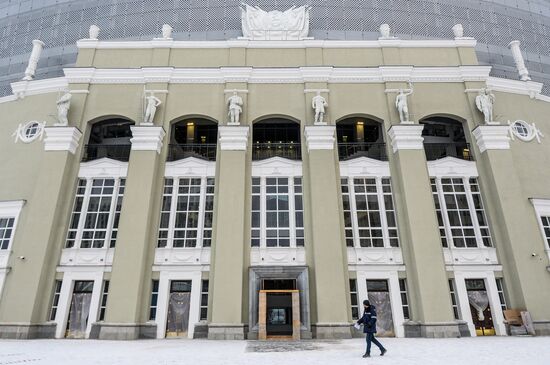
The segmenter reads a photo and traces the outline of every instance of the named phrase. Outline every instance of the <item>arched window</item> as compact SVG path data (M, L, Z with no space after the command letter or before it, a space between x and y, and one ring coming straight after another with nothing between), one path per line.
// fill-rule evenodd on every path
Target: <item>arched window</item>
M430 161L440 159L446 157L453 157L466 160L473 160L469 144L466 139L464 128L461 122L447 117L430 117L419 122L424 126L422 134L424 141L424 146L427 160Z
M359 117L351 117L337 122L337 136L339 156L339 160L346 160L361 157L366 157L381 160L387 160L386 149L382 133L383 129L381 123L371 119Z
M117 118L113 118L92 124L89 139L84 151L83 161L89 161L101 158L109 158L121 161L128 161L130 153L132 133L130 127L135 123L127 119Z
M269 118L253 124L253 133L252 160L260 160L277 156L294 160L301 160L301 154L300 125L293 121L281 118Z
M168 161L173 161L183 159L189 157L193 157L215 161L216 156L218 126L215 122L202 118L188 118L173 124L171 129Z

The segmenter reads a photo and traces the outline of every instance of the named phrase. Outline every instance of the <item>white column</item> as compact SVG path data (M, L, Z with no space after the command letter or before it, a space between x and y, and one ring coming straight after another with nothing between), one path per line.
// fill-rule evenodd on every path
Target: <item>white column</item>
M529 81L531 80L528 69L526 67L522 53L520 47L520 40L513 40L508 46L511 50L520 78L523 81Z
M455 272L455 293L458 301L458 305L460 309L461 316L463 321L466 321L471 335L473 337L477 336L471 313L465 282L465 275L459 272Z
M498 289L496 285L496 280L493 271L489 271L485 273L485 282L487 293L489 300L493 322L494 327L497 335L506 336L506 329L504 323L504 318L501 305L500 299L498 295Z
M168 272L164 271L160 272L159 280L158 297L156 318L155 321L157 325L157 338L160 339L165 337L166 329L167 312L168 308L168 304L170 281L168 276Z
M71 276L71 273L67 272L64 275L61 288L55 320L56 324L56 330L55 337L59 339L64 337L65 330L67 326L68 316L70 308L74 283L74 281Z
M388 273L388 281L390 293L391 302L395 333L396 337L404 337L404 325L403 327L404 320L399 282L398 274L396 270Z
M103 289L103 272L99 272L94 273L92 277L88 280L93 280L94 283L92 293L90 306L87 325L85 338L89 338L91 330L92 324L97 322L101 297Z
M28 65L25 71L25 77L22 79L26 81L31 81L34 77L39 59L43 49L45 43L39 40L32 40L33 46L29 60Z

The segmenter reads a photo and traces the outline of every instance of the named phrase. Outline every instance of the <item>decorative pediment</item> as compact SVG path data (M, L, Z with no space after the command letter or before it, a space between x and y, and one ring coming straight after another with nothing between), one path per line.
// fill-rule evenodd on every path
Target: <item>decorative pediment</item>
M215 176L215 162L211 161L204 160L193 157L188 157L188 158L166 163L165 172L165 176L169 177L186 176L195 176L200 177Z
M268 176L272 175L277 176L277 175L284 176L302 176L302 162L300 161L291 160L279 157L274 157L259 161L252 161L252 176Z
M369 158L363 156L357 158L345 161L340 161L340 176L375 176L379 177L390 176L390 169L388 161L381 161Z
M430 161L427 163L428 167L429 176L452 176L471 177L475 177L479 176L477 168L475 162L459 159L452 157L446 157L434 161Z
M106 177L127 177L128 163L115 160L108 158L101 158L93 161L81 163L78 176L81 178Z

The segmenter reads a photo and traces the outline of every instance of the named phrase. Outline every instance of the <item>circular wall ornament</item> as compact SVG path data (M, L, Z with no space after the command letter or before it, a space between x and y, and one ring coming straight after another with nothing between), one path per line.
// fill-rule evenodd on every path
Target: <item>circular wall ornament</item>
M516 120L511 126L512 132L515 136L524 141L531 141L535 136L534 137L534 132L532 126L522 120Z
M25 143L30 143L39 138L41 138L44 130L45 122L30 121L25 123L21 123L15 133L15 143L19 140Z

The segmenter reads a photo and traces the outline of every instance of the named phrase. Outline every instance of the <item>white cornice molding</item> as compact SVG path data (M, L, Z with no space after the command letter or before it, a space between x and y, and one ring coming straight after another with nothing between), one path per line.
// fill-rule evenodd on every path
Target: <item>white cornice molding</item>
M538 216L546 216L550 215L550 199L532 198L529 199L533 205Z
M165 177L179 177L183 176L188 177L211 177L215 176L215 161L208 161L192 157L187 158L183 159L166 163L165 170Z
M97 160L81 163L79 168L78 177L81 178L108 177L117 178L126 177L128 169L128 163L120 161L107 158L102 158Z
M130 140L131 144L131 150L148 151L155 151L160 154L160 151L163 145L163 139L166 134L163 127L147 126L130 126L133 136Z
M255 83L297 83L316 82L339 83L379 83L395 81L400 82L486 82L491 70L490 66L417 67L411 66L385 66L365 68L356 68L324 66L319 67L260 68L248 67L192 68L157 67L150 67L119 69L75 68L65 68L64 70L68 84L84 83L99 84L144 84L152 82L198 84L196 83L213 84L223 84L232 82Z
M308 152L310 152L313 150L334 150L336 126L306 126L304 130L304 134L306 141Z
M418 150L423 149L423 142L422 131L424 127L423 125L394 125L388 130L388 134L390 138L394 154L399 150Z
M8 201L0 201L0 217L13 217L17 218L19 215L26 201L24 200L12 200Z
M506 150L510 148L509 126L493 125L494 126L483 125L475 128L472 132L475 138L481 153L487 150Z
M204 49L245 48L274 49L335 48L382 48L386 47L397 48L450 48L465 47L474 48L478 42L472 38L458 38L460 39L438 40L404 40L400 39L382 40L323 40L271 41L236 40L214 41L176 41L164 40L160 43L154 40L146 41L102 41L85 39L77 41L77 47L80 49L150 49L157 48L162 44L162 48L183 49Z
M274 157L259 161L252 161L252 176L288 176L286 177L302 176L302 162L300 161L291 160L279 157Z
M542 83L530 81L522 81L493 77L489 77L487 80L487 85L491 90L510 93L523 95L527 95L531 98L535 98L539 99L539 97L542 91L543 85Z
M68 151L72 154L74 154L78 145L79 141L82 136L82 134L78 128L74 127L45 127L44 129L46 137L44 139L44 147L45 151Z
M10 84L12 89L13 94L18 98L24 98L24 96L41 94L53 92L66 91L68 88L68 80L64 77L53 78L40 80L28 81L23 81L15 82Z
M479 176L477 168L476 163L472 161L468 161L451 157L446 157L444 158L427 162L428 170L430 177L444 177L442 176L451 177L455 176L466 177L477 177Z
M344 177L365 176L388 177L390 176L390 169L389 162L376 160L370 158L364 157L360 157L353 159L349 160L340 162L340 176Z
M250 127L246 126L218 126L219 138L220 150L235 151L246 151L248 143L248 138Z

